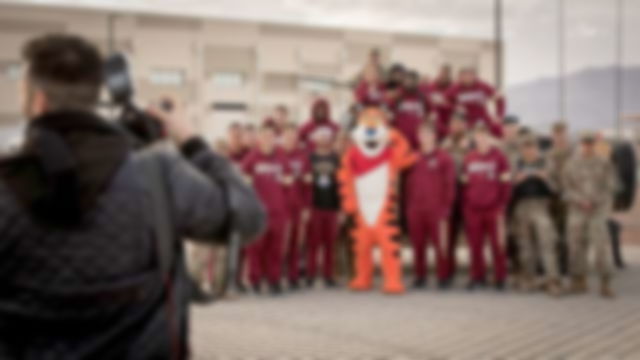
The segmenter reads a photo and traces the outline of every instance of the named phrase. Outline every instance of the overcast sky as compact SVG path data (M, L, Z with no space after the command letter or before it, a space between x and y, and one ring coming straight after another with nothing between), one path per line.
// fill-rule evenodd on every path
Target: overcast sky
M396 31L489 38L493 37L493 0L148 0L22 0L26 2L47 4L56 3L75 6L106 7L190 15L284 22L313 25L363 28ZM505 74L507 86L557 74L557 47L558 33L557 0L504 0L505 6L506 65ZM576 71L592 67L613 65L615 61L615 0L566 0L567 70ZM640 0L623 0L625 4L625 29L626 33L624 59L625 65L640 65L640 42L635 40L635 34L640 32Z

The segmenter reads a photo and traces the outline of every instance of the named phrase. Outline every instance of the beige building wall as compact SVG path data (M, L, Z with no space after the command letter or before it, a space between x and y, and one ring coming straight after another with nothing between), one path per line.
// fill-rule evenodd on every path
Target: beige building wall
M336 118L345 111L353 99L349 85L360 70L372 48L379 48L386 63L401 62L432 77L442 63L451 63L455 67L476 65L484 79L494 80L494 54L492 41L354 30L321 28L265 23L195 18L158 16L146 14L112 13L90 10L0 5L0 127L20 121L16 90L19 74L20 47L28 38L48 32L67 32L81 34L96 42L106 54L111 47L128 55L136 85L137 101L143 105L163 94L175 96L184 103L187 115L208 138L221 136L230 122L237 120L257 122L269 114L275 105L282 103L289 106L296 122L307 120L310 105L317 96L324 96L330 100Z

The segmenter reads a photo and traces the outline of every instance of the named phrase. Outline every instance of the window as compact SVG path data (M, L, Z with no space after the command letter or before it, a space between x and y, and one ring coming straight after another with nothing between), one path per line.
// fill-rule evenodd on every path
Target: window
M281 93L292 93L296 91L297 78L295 74L277 73L269 73L264 76L264 80L262 86L265 91Z
M183 86L185 82L185 75L182 70L174 69L156 69L151 71L150 78L150 83L154 85L169 86Z
M301 90L310 92L315 93L324 93L329 92L333 90L333 82L329 79L302 78L299 83L299 86Z
M13 80L18 80L22 75L23 68L21 64L17 63L8 63L3 66L3 74L6 79Z
M244 74L239 72L216 72L212 76L211 82L214 88L239 88L244 86L246 80Z

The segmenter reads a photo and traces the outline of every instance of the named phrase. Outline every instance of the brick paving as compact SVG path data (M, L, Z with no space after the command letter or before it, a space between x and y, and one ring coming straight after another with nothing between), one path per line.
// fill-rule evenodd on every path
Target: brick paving
M376 292L356 294L343 289L327 290L320 287L275 298L264 296L248 296L233 298L208 307L196 307L192 313L195 360L271 359L346 359L614 359L640 359L640 247L628 246L624 249L629 268L618 273L614 284L619 296L614 300L603 300L595 294L552 299L542 294L498 293L488 290L469 293L462 289L463 278L455 289L445 292L430 289L397 297L385 296ZM597 287L592 280L592 291Z

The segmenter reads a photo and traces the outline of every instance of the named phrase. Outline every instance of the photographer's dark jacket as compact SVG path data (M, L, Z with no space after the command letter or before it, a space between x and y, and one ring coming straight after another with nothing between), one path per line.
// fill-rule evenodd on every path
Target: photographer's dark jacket
M186 357L187 311L181 236L208 241L224 241L231 222L250 216L264 223L264 210L250 188L244 184L227 161L214 153L201 141L193 139L182 147L183 157L177 152L160 152L143 160L131 150L127 136L118 129L92 114L80 112L59 112L46 115L30 122L23 151L0 162L0 359L173 359ZM176 230L171 281L163 281L159 269L149 182L140 169L143 161L159 161L166 176L165 181L171 204L170 214ZM229 186L239 192L230 205Z

